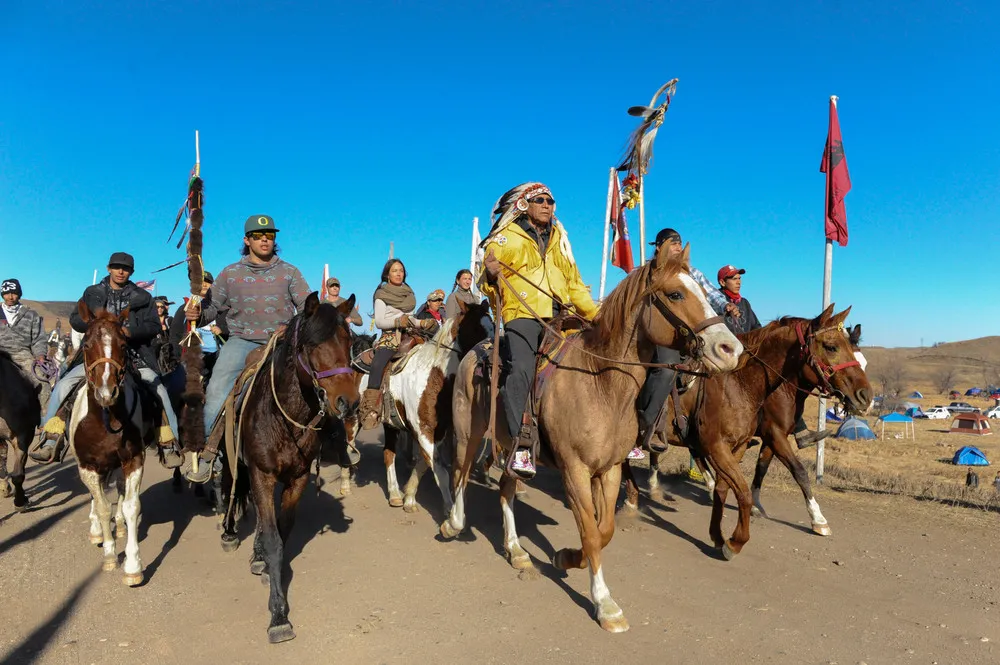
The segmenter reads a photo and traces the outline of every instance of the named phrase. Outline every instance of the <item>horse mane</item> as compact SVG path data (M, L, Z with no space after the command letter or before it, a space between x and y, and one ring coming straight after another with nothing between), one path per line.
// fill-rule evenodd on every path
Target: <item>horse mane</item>
M588 332L590 340L603 344L626 334L634 318L636 308L642 298L649 293L654 291L671 277L688 268L679 258L670 257L659 274L654 273L657 263L655 259L629 273L604 300L598 313L594 320L594 327ZM655 278L655 282L650 281Z
M784 316L770 322L762 327L739 335L739 339L746 349L754 354L758 353L761 347L772 338L773 333L779 328L790 327L807 320L799 317Z
M298 340L304 346L316 347L333 337L338 327L347 327L347 320L337 307L329 303L321 303L310 317L306 318L303 313L298 313L289 323L287 327L291 328L295 325L301 326L298 332ZM291 344L292 340L290 336L286 335L287 344Z

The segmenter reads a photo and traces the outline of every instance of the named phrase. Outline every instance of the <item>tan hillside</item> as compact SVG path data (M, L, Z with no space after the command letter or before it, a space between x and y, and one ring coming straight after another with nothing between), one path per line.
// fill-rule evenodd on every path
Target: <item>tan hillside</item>
M69 333L71 329L69 322L69 315L77 305L77 301L36 301L24 299L23 303L38 313L43 317L43 321L46 331L50 331L56 328L57 322L61 322L61 328L64 333Z
M939 344L933 347L905 348L863 347L863 351L869 362L867 373L877 391L897 389L901 393L915 390L944 393L946 388L963 391L974 386L984 388L989 384L1000 385L1000 336L992 336L963 341ZM952 380L946 381L950 373Z

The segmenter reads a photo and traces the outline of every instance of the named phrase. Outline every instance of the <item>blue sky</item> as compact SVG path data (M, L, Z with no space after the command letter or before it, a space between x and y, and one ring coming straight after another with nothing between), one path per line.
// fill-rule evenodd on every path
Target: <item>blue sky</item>
M821 309L823 178L818 169L827 127L827 97L836 93L853 189L846 199L851 243L834 251L833 299L865 327L865 344L904 346L997 334L1000 312L991 302L1000 188L996 38L1000 17L996 3L734 2L562 3L266 3L260 2L82 3L6 0L0 25L0 58L6 64L0 94L0 277L19 276L28 299L76 300L112 251L127 250L137 257L137 280L183 256L167 239L193 160L193 130L200 130L206 197L206 264L214 272L237 258L243 221L251 214L270 213L277 222L282 253L318 289L324 262L367 310L391 240L419 298L434 288L449 290L455 271L468 265L471 219L478 215L484 234L492 203L519 181L540 180L551 185L585 279L597 291L608 167L614 164L635 121L624 113L672 76L681 78L646 181L647 235L671 225L692 243L693 264L711 277L726 262L745 267L744 290L762 321L782 314L815 315ZM159 291L176 299L186 290L183 268L159 275ZM638 253L638 216L628 220ZM609 267L612 283L623 273Z

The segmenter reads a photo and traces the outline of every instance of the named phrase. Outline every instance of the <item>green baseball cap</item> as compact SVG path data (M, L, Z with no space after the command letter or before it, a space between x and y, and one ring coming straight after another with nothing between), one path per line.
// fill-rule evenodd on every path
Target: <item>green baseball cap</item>
M268 215L252 215L245 221L244 230L245 235L258 231L263 231L278 232L272 217Z

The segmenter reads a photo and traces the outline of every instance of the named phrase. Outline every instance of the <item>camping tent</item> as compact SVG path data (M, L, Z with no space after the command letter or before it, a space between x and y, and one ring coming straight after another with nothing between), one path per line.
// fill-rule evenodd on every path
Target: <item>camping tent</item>
M902 406L902 410L909 409L914 409L912 408L920 409L920 405L913 402L904 402Z
M837 409L833 408L829 408L826 412L826 419L827 421L839 423L843 421L843 414L838 414Z
M912 399L923 399L924 396L918 391L913 391L908 397Z
M851 440L859 440L863 439L874 440L876 437L867 422L862 418L850 417L837 429L836 438L843 438Z
M974 388L971 388L965 392L965 396L976 396L981 394L982 390L981 389L977 387L972 387Z
M958 391L954 390L953 390L949 392L949 397L953 399L960 397L961 395Z
M902 423L904 427L903 438L915 438L915 434L913 422L913 418L907 415L896 413L889 413L878 418L881 425L881 438L885 439L885 423Z
M912 407L905 410L905 415L914 418L921 418L925 416L922 410L918 407Z
M960 413L955 415L950 430L951 433L961 433L979 435L988 435L992 434L988 419L983 415L979 413Z
M956 465L983 466L990 464L984 453L974 446L965 446L957 450L953 458L952 463Z

